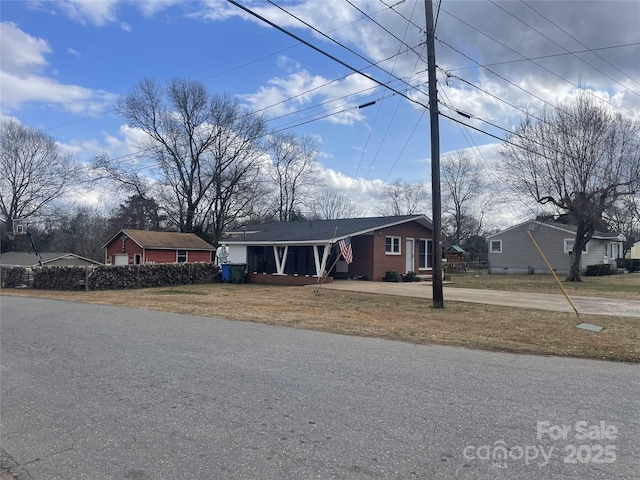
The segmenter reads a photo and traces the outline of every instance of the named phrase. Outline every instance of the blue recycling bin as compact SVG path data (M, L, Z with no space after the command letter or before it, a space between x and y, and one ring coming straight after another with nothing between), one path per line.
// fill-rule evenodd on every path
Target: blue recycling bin
M229 263L225 263L221 265L222 282L225 283L230 283L232 278L232 273L231 264Z

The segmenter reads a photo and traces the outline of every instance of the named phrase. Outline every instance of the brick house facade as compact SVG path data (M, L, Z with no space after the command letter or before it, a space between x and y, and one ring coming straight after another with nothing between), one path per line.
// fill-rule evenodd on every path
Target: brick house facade
M309 277L309 283L326 271L334 278L354 278L381 281L388 270L404 274L410 272L427 275L432 274L432 224L425 215L408 215L404 216L274 223L251 226L229 232L225 241L229 247L230 262L247 264L248 274ZM337 241L346 238L350 238L353 254L353 262L349 264L338 258Z

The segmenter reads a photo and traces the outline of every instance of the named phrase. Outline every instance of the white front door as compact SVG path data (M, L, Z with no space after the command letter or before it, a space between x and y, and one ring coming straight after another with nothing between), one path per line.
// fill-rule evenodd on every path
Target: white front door
M407 238L405 246L406 258L406 273L411 272L416 272L415 265L415 257L414 238Z

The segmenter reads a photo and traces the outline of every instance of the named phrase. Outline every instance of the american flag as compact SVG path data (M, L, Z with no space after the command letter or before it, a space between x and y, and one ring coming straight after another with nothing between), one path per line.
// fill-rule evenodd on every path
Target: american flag
M351 238L347 237L339 241L339 247L342 255L346 263L348 264L352 263L353 259L353 255L351 243Z

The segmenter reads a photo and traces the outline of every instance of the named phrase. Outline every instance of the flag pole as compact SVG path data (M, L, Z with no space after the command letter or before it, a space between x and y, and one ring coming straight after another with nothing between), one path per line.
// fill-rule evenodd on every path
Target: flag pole
M328 276L329 273L337 263L342 255L341 251L338 248L338 254L335 261L333 263L331 267L326 271L326 275L323 275L322 280L317 286L317 287L314 293L318 294L319 291L324 282Z
M320 278L319 276L318 278L316 288L314 291L314 295L318 293L328 274L335 265L340 257L341 253L340 251L336 260L333 264L329 269L330 270L326 270L326 276L324 273L322 276L322 282L319 282ZM335 244L334 240L337 234L337 230L338 228L336 225L334 232L334 233L331 239L331 244L329 248L332 249Z

